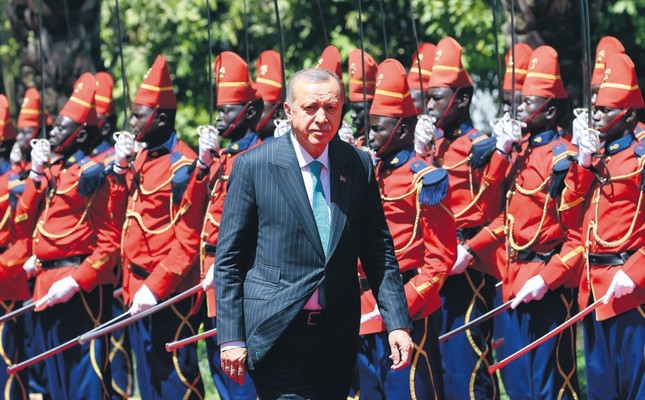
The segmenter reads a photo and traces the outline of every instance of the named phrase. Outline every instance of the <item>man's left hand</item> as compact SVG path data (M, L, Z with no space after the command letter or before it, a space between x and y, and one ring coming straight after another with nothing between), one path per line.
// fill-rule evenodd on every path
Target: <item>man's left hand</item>
M80 286L70 275L55 282L50 288L45 296L36 301L35 310L40 311L57 304L64 303L70 300L74 294L80 291Z
M230 378L242 386L245 382L246 370L247 349L244 347L238 347L221 351L221 368Z
M398 329L390 332L388 337L391 353L390 358L393 363L391 369L396 370L402 369L408 366L410 363L413 344L411 337L408 331L403 329Z

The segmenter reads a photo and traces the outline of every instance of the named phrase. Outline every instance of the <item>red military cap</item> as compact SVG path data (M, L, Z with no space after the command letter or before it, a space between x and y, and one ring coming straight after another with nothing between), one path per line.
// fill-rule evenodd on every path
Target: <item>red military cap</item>
M370 112L373 115L385 116L398 118L416 116L416 109L410 93L405 70L399 61L392 59L386 59L379 65L377 74L376 89Z
M217 88L216 105L219 106L225 104L245 104L248 102L257 100L259 97L249 75L247 63L237 54L229 51L224 51L219 55L215 61L214 68Z
M514 47L514 52L509 51L505 57L506 69L503 84L503 90L513 90L513 67L515 67L514 71L515 77L515 90L522 90L526 76L532 52L533 54L533 49L528 44L522 43L517 43ZM514 60L513 57L513 52L514 54Z
M628 108L639 109L644 107L643 97L639 88L633 61L625 54L614 54L607 59L604 73L603 82L601 83L595 105L617 109L624 109Z
M41 129L41 97L37 89L31 87L26 90L17 122L17 129L30 128ZM46 124L51 125L52 123L51 118L46 110Z
M133 102L137 104L153 108L157 107L161 109L177 109L177 102L166 60L162 55L158 55L153 64L146 74Z
M541 46L533 51L529 65L527 76L524 83L522 91L522 96L537 96L546 98L551 97L558 99L562 99L568 97L560 75L560 68L558 62L558 55L555 49L549 46Z
M86 124L89 126L98 126L98 120L96 112L95 97L95 77L90 73L83 73L75 83L73 92L69 99L62 109L59 114L67 117L79 124Z
M318 61L317 67L325 69L336 74L342 83L342 78L341 59L340 54L337 48L332 45L330 45L325 48Z
M5 95L0 94L0 141L12 140L16 138L16 133L10 114L9 103Z
M116 115L112 92L113 92L114 81L111 75L106 72L99 72L95 74L96 86L96 92L95 97L97 114L100 115L109 116Z
M600 85L603 81L606 62L609 57L615 54L625 54L625 48L619 40L611 36L604 36L599 42L596 49L595 65L594 66L591 82L592 85Z
M422 90L422 86L424 91L428 89L436 52L436 47L434 44L422 42L412 56L412 61L408 76L408 84L411 89ZM422 81L420 78L419 71L419 60L420 62L420 68Z
M269 103L276 103L282 101L282 94L283 82L281 60L280 54L273 50L266 50L260 54L256 63L256 88L263 100Z
M365 71L365 86L366 100L371 101L374 97L376 78L378 66L375 60L366 52L364 52L364 61L361 61L361 49L354 49L350 51L348 58L349 86L349 100L353 102L363 101L363 64Z
M472 87L473 83L469 75L462 64L462 47L456 40L451 37L444 37L437 45L432 69L432 73L427 87L448 87L457 88Z

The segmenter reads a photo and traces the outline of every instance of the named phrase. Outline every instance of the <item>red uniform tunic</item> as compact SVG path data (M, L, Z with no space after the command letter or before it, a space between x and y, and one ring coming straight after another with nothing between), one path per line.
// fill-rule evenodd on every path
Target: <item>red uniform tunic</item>
M508 194L506 219L498 218L487 228L468 243L476 254L485 253L505 239L511 256L504 274L504 299L508 300L520 291L527 280L539 273L552 291L563 285L568 288L577 287L582 259L582 248L580 244L580 207L559 205L560 195L556 194L555 199L548 194L556 162L565 162L568 155L575 154L574 147L567 141L559 137L555 131L548 131L531 137L529 148L517 164L518 174L514 184ZM542 262L522 262L520 266L515 259L518 251L552 255L545 266ZM492 159L502 157L498 154L494 154Z
M645 146L637 143L637 139L630 134L612 143L604 153L605 157L595 167L602 178L607 180L602 185L591 170L574 164L567 177L567 187L576 189L564 192L563 204L573 205L582 203L585 211L584 217L582 242L587 254L606 254L633 253L623 266L590 265L587 261L585 272L581 277L579 293L579 303L581 308L586 307L590 299L596 300L605 294L617 270L621 269L636 283L637 287L632 294L613 299L609 304L600 306L596 311L597 320L601 321L639 306L645 303L645 230L645 211L642 203L644 195L641 185L643 184L643 167L645 163Z
M160 301L174 292L186 290L200 282L199 269L195 268L198 260L199 238L198 228L202 221L207 191L207 178L199 180L194 166L196 155L178 140L174 133L166 143L155 149L143 149L134 160L134 175L127 185L119 185L111 200L115 215L122 211L125 218L121 243L122 247L123 280L124 300L128 303L144 282ZM127 202L127 212L123 212Z
M378 179L387 223L393 238L395 251L401 272L407 282L404 286L410 315L413 320L421 319L429 315L440 307L441 301L438 293L449 270L456 260L456 235L455 222L448 203L449 196L444 198L448 183L445 170L435 168L429 165L410 148L402 151L383 161L378 170ZM361 313L365 315L373 311L376 303L372 290L366 290L361 296ZM373 319L362 324L360 334L366 334L385 331L385 327L381 319ZM435 192L433 205L422 203L423 191Z

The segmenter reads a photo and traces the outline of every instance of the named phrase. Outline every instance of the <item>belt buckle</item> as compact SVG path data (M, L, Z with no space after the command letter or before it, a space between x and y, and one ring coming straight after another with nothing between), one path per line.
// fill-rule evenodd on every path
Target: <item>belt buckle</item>
M309 326L316 326L319 324L318 317L320 316L321 312L322 311L309 311L307 316L307 320L306 324Z
M509 261L515 261L517 260L518 252L514 249L509 247L508 254Z

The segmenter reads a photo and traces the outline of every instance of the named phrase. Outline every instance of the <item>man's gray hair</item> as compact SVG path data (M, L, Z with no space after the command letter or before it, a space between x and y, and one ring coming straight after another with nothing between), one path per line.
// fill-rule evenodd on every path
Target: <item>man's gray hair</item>
M302 80L312 83L317 83L333 81L338 84L342 102L344 102L344 95L343 84L336 74L322 68L307 68L297 72L292 76L287 85L286 98L287 103L292 104L295 102L294 85Z

